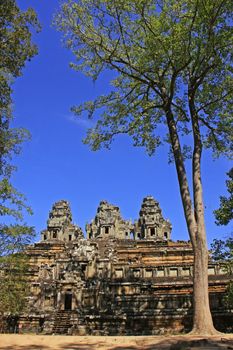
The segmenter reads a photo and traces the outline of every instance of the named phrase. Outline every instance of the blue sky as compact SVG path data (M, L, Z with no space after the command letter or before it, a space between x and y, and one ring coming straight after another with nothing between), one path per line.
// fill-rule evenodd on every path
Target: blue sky
M147 195L152 195L159 201L165 218L169 218L173 227L172 236L174 240L184 240L188 238L174 165L168 165L167 148L161 148L153 157L149 157L142 148L134 148L130 139L126 136L118 137L112 146L111 151L104 150L93 152L81 142L90 123L84 119L76 119L69 110L72 106L108 91L108 78L107 74L94 84L80 73L72 71L69 67L69 62L74 59L71 53L61 45L61 36L51 25L53 13L58 9L59 1L55 0L44 1L34 0L17 0L22 9L29 5L35 9L42 25L42 32L35 35L34 41L38 44L39 53L32 61L27 64L22 76L14 83L14 112L15 118L14 125L28 128L32 135L32 140L24 145L23 152L16 160L18 170L14 177L14 185L25 194L35 214L27 219L28 223L36 227L38 241L40 231L45 228L49 211L54 202L63 198L70 202L72 210L74 222L84 229L86 223L91 221L95 214L99 202L104 199L119 206L123 217L127 219L137 219L143 197ZM224 159L213 161L209 152L205 152L203 159L203 180L206 215L207 234L209 241L216 237L224 237L231 231L229 227L217 227L214 222L213 210L218 207L219 195L226 193L225 185L226 173L230 168L231 164L228 160Z

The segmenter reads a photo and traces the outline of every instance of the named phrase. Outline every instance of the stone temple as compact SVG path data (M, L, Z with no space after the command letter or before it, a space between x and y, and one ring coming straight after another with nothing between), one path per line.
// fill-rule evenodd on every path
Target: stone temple
M136 335L188 331L192 323L192 292L193 254L190 242L181 241L175 242L171 240L171 223L164 219L158 202L150 195L143 199L138 219L133 223L122 218L119 208L105 201L100 202L95 218L86 226L87 238L85 238L81 228L73 224L69 202L62 200L54 204L50 213L46 228L41 234L41 241L28 248L27 253L30 259L29 277L31 289L27 311L18 319L20 332L34 331L46 334L99 335ZM220 330L232 330L233 313L224 306L223 298L230 278L219 265L209 260L209 288L211 307L215 325Z

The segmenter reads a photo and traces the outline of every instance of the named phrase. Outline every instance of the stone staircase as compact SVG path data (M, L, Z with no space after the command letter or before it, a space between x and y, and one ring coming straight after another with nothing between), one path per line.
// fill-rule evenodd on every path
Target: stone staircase
M72 325L71 322L71 317L72 311L70 310L60 310L56 313L54 321L53 329L52 333L55 334L68 334L68 332Z

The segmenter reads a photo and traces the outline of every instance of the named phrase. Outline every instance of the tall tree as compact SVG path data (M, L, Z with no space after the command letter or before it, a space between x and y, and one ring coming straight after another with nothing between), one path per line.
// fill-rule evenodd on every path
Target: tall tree
M233 88L232 65L233 31L232 24L233 2L229 0L117 0L68 0L63 3L60 11L56 18L56 26L63 32L66 44L76 56L77 62L70 65L76 70L80 70L95 81L103 70L113 71L114 77L111 83L112 88L109 94L72 108L77 115L87 110L89 118L98 115L95 127L89 130L85 142L91 145L92 149L96 150L103 146L108 148L116 135L124 133L132 136L135 146L145 146L149 154L153 154L159 145L168 142L175 162L186 223L194 251L193 318L193 333L211 334L215 333L209 306L208 287L208 254L204 218L204 208L202 195L201 164L203 146L210 147L217 156L223 153L229 156L232 152L232 101L231 96ZM192 185L189 184L184 159L189 156L192 162Z
M13 118L12 107L12 86L14 79L21 75L26 62L30 60L37 52L37 48L32 42L32 29L34 28L39 30L39 26L35 12L31 9L22 12L17 5L15 0L0 1L0 216L1 220L0 225L0 267L5 269L8 273L0 277L0 285L1 312L9 310L9 305L16 305L17 296L20 305L21 296L24 289L24 282L19 289L19 283L24 273L22 255L18 254L7 258L6 255L21 252L23 248L31 239L34 233L34 228L26 225L23 219L25 212L31 213L31 210L25 202L24 196L17 190L13 186L11 181L12 173L17 169L12 163L12 158L20 152L22 142L29 138L28 130L10 127ZM13 276L15 276L16 295L12 292L4 295L6 289L12 291L13 285ZM21 270L21 278L19 273Z

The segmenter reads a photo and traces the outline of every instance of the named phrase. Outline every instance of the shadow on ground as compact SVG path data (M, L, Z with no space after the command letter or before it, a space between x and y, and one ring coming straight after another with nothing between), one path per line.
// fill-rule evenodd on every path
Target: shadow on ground
M167 340L165 339L155 344L153 344L147 345L143 347L143 350L185 350L198 349L202 350L206 349L210 350L231 349L233 350L233 340L224 339L214 340L206 338L201 338L203 339L192 340L188 339L176 340ZM110 350L114 350L116 349L112 349Z
M190 340L181 340L165 339L160 341L153 344L145 344L145 341L136 341L137 345L133 346L128 346L128 347L117 345L119 346L112 346L107 349L112 350L193 350L198 350L196 349L205 350L227 350L233 349L233 338L232 340L221 338L223 339L215 340L208 339L202 338L204 339Z

